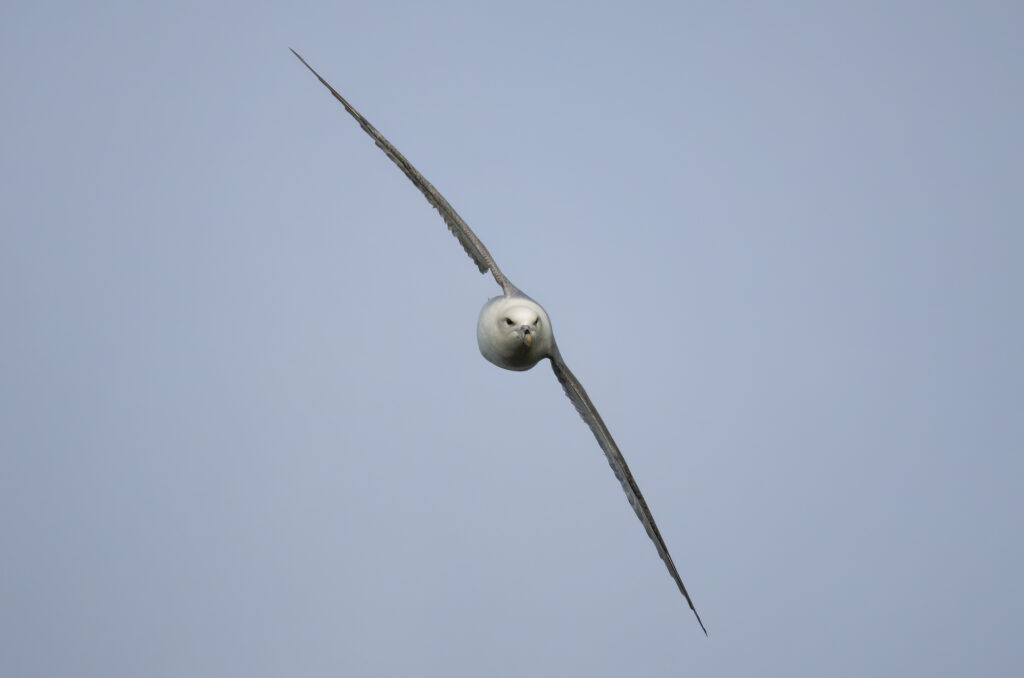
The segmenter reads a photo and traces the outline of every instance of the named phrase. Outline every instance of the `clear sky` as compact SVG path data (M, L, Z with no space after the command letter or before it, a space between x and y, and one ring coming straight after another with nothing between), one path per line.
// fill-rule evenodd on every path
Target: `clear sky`
M1024 662L1022 578L1024 339L1024 11L1017 2L568 2L56 3L6 2L0 36L0 675L16 678L144 676L1013 676ZM585 385L629 461L711 636L705 639L627 503L599 449L544 363L526 374L498 370L477 353L476 313L498 286L480 275L420 195L287 49L294 46L414 162L471 224L513 282L547 307L565 359Z

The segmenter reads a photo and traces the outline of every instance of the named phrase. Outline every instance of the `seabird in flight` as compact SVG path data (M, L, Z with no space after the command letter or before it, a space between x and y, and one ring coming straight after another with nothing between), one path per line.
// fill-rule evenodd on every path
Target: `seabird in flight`
M651 513L618 447L583 387L565 363L556 344L548 315L542 307L519 289L503 274L482 242L433 185L423 177L401 153L295 51L291 50L344 107L363 129L424 195L429 203L438 210L450 230L482 273L490 271L503 293L487 301L481 311L477 326L478 345L483 356L492 363L505 369L521 371L530 369L544 358L549 360L555 375L568 397L593 433L634 510L705 634L706 630L685 587Z

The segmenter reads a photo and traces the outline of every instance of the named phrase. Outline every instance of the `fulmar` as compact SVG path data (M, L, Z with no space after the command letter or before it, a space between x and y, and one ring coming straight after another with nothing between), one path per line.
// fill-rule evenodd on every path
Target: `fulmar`
M423 177L403 155L314 69L292 48L293 53L331 93L384 153L394 162L437 210L482 274L490 271L503 293L487 301L480 312L477 325L478 346L485 359L501 368L519 371L528 370L545 358L549 360L555 375L569 399L593 433L631 505L705 634L707 630L697 612L643 496L621 452L580 382L570 370L560 354L547 313L540 305L514 285L500 270L488 250L466 223L433 185Z

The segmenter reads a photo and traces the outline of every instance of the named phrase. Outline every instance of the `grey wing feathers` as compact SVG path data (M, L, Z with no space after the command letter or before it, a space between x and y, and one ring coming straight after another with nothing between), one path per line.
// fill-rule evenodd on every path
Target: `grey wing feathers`
M563 387L568 397L591 430L605 454L616 477L621 484L629 502L653 542L659 554L706 635L707 631L684 585L644 498L637 485L623 457L606 426L580 383L567 366L556 349L550 359L556 377Z
M498 283L507 294L514 289L499 269L486 248L456 211L431 183L424 178L415 168L391 143L293 49L292 53L304 64L344 107L376 144L403 172L422 193L433 207L438 210L451 232L459 241L482 274L490 270Z

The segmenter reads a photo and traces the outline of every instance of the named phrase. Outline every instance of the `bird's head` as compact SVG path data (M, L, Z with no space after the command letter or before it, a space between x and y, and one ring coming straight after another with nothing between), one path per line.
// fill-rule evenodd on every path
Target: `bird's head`
M498 330L505 338L506 342L514 342L519 344L528 351L540 334L542 321L541 314L538 309L530 308L526 306L510 306L497 316Z

